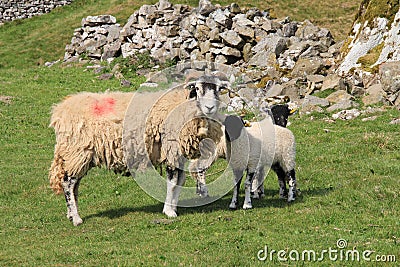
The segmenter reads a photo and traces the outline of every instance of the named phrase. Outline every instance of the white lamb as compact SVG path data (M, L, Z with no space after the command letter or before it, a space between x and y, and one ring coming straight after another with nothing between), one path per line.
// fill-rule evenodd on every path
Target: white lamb
M289 185L288 202L294 201L296 196L295 159L295 140L291 131L281 126L273 125L270 115L263 120L257 123L253 123L251 127L245 128L242 119L236 116L228 116L225 121L225 134L227 146L227 158L234 174L234 181L235 185L232 200L229 207L233 210L237 208L239 189L244 171L247 172L245 183L245 201L243 205L244 209L252 208L251 197L251 192L258 194L263 194L264 167L270 167L277 173L280 185L280 196L284 195L286 191L286 179ZM253 184L253 178L256 173L258 178Z
M53 162L50 169L49 177L51 186L56 193L64 192L67 205L67 216L75 226L81 224L82 220L78 213L78 189L81 179L91 167L104 166L117 172L126 172L132 168L141 169L152 164L157 165L165 163L167 167L167 194L163 212L170 217L175 217L180 189L185 181L183 169L184 159L190 159L199 157L199 143L204 139L209 138L217 143L221 139L222 133L220 123L211 118L217 114L219 102L218 94L220 89L227 84L212 76L204 76L184 87L177 87L165 93L161 92L126 93L80 93L68 97L61 103L53 107L50 126L54 128L56 136L56 142ZM182 112L175 119L167 116L178 108ZM125 116L128 106L136 109L134 113L130 112ZM125 127L130 129L127 133L123 133ZM133 97L134 103L129 105Z
M205 160L198 159L191 161L189 168L191 172L191 176L196 180L196 192L200 197L208 197L208 189L206 183L206 172L211 164L213 163L212 159L221 158L226 158L226 148L225 135L217 145L216 151L216 155L207 157ZM291 104L279 104L271 106L269 116L273 118L274 125L285 127L288 123L288 117L296 112L296 106L290 103ZM253 179L252 189L251 194L252 198L259 198L264 196L264 191L263 182L265 173L263 167L255 175L256 179ZM276 129L276 144L280 149L274 152L282 151L286 148L281 146L281 144L295 144L294 136L286 131L279 128ZM284 199L288 198L285 177L286 174L279 168L280 164L274 164L272 167L274 171L278 174L278 179L280 190L280 197ZM251 132L259 126L259 122L253 122L249 125L246 125L247 129ZM275 155L276 160L281 156ZM224 126L222 126L223 133L225 130Z

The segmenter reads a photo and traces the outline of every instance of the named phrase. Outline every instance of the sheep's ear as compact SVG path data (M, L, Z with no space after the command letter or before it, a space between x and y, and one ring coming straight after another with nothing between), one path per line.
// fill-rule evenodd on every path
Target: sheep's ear
M189 99L193 99L197 98L197 93L196 89L192 89L190 92L189 97Z
M241 118L237 116L232 115L228 115L230 116L227 116L223 124L225 125L225 136L228 142L231 142L239 138L240 135L243 128L244 128L244 124Z
M196 98L197 96L197 91L194 84L193 83L189 83L186 87L186 90L187 88L190 92L189 95L189 99Z

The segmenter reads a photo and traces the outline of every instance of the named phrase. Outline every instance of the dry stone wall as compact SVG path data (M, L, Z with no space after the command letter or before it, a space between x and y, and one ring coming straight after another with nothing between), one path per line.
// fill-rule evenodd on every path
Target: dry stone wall
M18 19L30 18L34 16L41 15L49 12L53 9L57 7L66 5L71 4L72 0L29 0L31 1L25 0L0 0L0 23L2 23Z
M233 110L239 110L244 107L242 99L246 99L247 105L258 107L270 97L284 95L301 105L303 112L331 111L355 108L359 105L354 98L362 98L364 105L372 105L377 103L392 104L400 109L400 99L398 86L389 86L389 77L400 77L399 71L395 64L385 65L383 62L378 74L356 71L350 74L342 75L337 71L340 65L339 54L343 43L336 43L328 29L318 27L309 21L297 22L287 18L277 19L270 16L268 12L256 8L244 9L233 3L227 6L214 5L207 0L200 0L198 7L179 4L172 4L166 0L161 0L153 5L144 5L132 14L125 25L121 26L112 15L89 16L82 20L82 27L76 29L70 44L66 45L64 62L79 61L82 57L97 60L112 61L116 56L129 57L137 53L149 52L153 59L160 62L170 59L208 61L227 64L237 68L244 73L254 87L239 90L236 95L226 101ZM314 94L326 90L336 91L324 99L319 98Z

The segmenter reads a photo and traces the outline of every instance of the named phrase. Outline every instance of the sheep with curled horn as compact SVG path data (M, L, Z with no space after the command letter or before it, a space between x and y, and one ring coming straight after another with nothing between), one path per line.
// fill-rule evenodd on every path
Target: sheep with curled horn
M221 124L215 119L218 115L219 99L219 91L228 84L220 81L216 76L202 76L184 85L171 89L166 92L151 92L123 93L119 92L91 93L84 92L69 96L63 101L53 107L52 112L50 126L54 128L56 139L54 157L49 174L50 185L56 193L64 193L67 206L67 217L76 226L83 222L78 213L78 188L81 180L91 168L103 166L117 172L129 172L131 168L142 169L152 165L167 164L167 194L163 211L169 217L177 217L177 209L180 187L185 183L185 176L183 166L185 159L194 159L200 156L199 143L204 139L208 138L217 143L222 138ZM123 134L126 127L130 127L128 132ZM128 107L133 108L134 112L129 111Z

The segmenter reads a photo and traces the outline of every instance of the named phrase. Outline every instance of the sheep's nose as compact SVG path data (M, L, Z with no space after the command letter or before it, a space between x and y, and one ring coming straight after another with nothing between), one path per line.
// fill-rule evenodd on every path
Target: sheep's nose
M206 105L205 107L209 110L207 111L213 111L211 110L215 107L214 106L210 106L212 107Z

